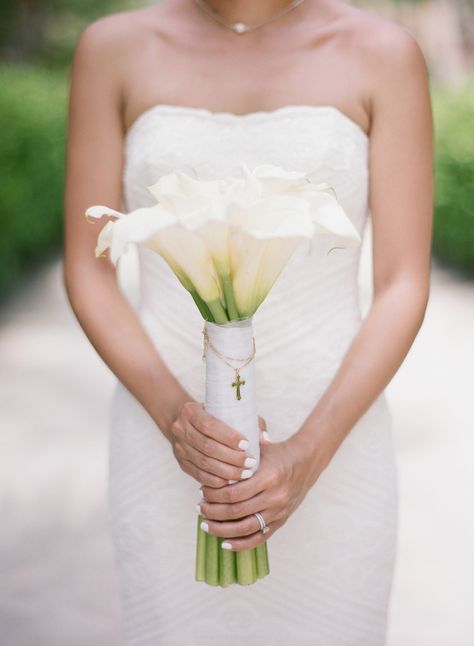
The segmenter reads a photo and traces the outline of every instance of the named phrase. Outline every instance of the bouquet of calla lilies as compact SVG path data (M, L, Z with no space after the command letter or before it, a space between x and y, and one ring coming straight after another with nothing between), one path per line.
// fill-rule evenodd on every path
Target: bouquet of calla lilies
M123 213L102 205L90 206L84 214L94 221L105 216L112 217L100 231L95 252L97 257L107 253L115 265L130 243L148 246L163 258L192 297L204 320L206 371L205 410L245 434L249 442L248 450L256 459L255 473L260 461L259 432L255 390L255 340L253 336L252 319L295 250L303 240L312 241L319 233L336 235L340 247L356 247L362 242L359 234L337 200L334 189L326 183L314 184L304 172L286 170L278 166L263 164L250 170L243 161L240 166L241 175L209 180L194 178L180 171L163 175L148 189L157 201L155 205ZM248 550L234 552L222 548L223 538L206 533L201 527L202 516L198 516L195 579L213 585L227 586L232 583L248 585L269 574L267 542Z

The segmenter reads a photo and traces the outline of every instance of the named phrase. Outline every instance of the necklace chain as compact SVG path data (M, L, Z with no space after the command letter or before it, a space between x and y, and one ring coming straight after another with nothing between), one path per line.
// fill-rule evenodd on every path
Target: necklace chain
M255 355L256 351L255 337L253 335L253 349L251 355L244 359L228 357L219 351L210 340L208 334L205 325L202 331L204 336L204 351L202 356L203 362L207 355L207 350L210 346L215 353L215 354L225 362L230 368L234 370L235 376L234 381L228 385L236 389L236 399L241 401L241 387L247 382L241 379L240 374L240 370L251 362ZM242 364L238 367L233 366L229 361L238 361Z
M211 341L208 334L207 329L204 327L202 331L204 338L204 345L203 360L206 358L208 346L230 367L236 371L238 371L247 365L254 358L256 351L255 336L252 337L253 341L253 348L252 352L250 356L246 358L235 358L229 357L220 352L214 345ZM243 365L240 365L237 369L228 362L231 361L239 362Z
M292 0L288 6L264 20L254 23L245 23L241 21L233 23L226 21L216 10L209 6L206 0L195 0L196 3L201 9L218 22L238 34L241 34L250 30L256 29L284 15L304 2L304 0Z

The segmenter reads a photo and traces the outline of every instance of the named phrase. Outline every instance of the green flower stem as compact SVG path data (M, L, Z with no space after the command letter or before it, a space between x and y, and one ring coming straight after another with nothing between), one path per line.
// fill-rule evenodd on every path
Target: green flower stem
M212 301L207 301L206 303L213 317L215 323L219 324L228 322L229 320L225 310L222 305L219 299Z
M204 319L208 321L214 322L214 319L207 304L200 296L196 290L190 290L191 295L201 314Z
M219 547L219 536L207 534L206 539L205 568L206 578L206 582L211 585L219 585L219 554L218 550L222 548Z
M262 578L268 574L269 574L269 565L267 545L267 541L266 541L255 548L256 553L257 571L257 577Z
M206 561L206 538L207 534L200 528L200 524L202 520L202 517L199 513L198 517L197 532L196 564L195 579L197 581L206 581L205 563Z
M204 582L210 585L225 587L231 584L249 585L269 574L269 568L267 546L267 541L255 548L240 552L225 550L220 546L225 539L221 537L213 536L203 531L199 526L203 518L199 513L198 518L196 558L195 580Z
M223 274L221 277L223 290L226 303L226 307L228 316L230 320L238 320L240 316L236 305L235 298L232 281L230 274Z
M234 551L224 549L220 546L225 539L219 537L219 581L221 586L226 586L236 582L236 560Z
M255 548L237 552L236 551L237 567L237 580L239 584L246 585L254 583L257 578L257 567L255 553Z

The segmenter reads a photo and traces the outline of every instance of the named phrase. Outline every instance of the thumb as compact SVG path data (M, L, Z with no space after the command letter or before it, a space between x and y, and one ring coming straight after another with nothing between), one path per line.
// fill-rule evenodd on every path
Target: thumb
M267 426L265 421L263 417L259 416L258 417L258 424L260 432L259 441L260 444L263 445L272 443L267 431Z

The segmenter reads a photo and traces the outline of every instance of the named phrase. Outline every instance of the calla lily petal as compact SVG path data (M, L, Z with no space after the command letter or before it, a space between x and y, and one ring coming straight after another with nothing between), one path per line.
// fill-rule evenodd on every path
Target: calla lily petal
M290 192L307 183L306 173L299 171L287 171L277 166L269 164L263 164L254 168L253 175L258 179L262 186L262 195L269 195Z
M233 287L237 309L242 317L248 317L252 315L267 296L270 290L291 256L302 240L297 237L266 239L258 239L242 230L236 233L231 239L231 255L233 271Z
M176 172L161 176L155 184L148 186L148 190L155 196L158 201L163 202L174 197L179 195L194 198L202 198L213 199L221 194L221 188L222 184L221 180L210 180L196 179L183 172Z
M110 259L115 265L118 259L126 250L129 243L139 243L144 242L159 232L174 224L176 220L175 216L166 210L158 206L138 209L119 219L112 223L114 228L110 228Z
M340 242L345 243L345 247L355 247L359 246L361 242L361 238L357 230L348 217L336 198L329 191L323 190L314 191L308 189L303 191L299 191L298 195L308 201L310 205L313 221L317 228L316 233L328 233L337 235Z
M177 265L187 276L202 299L207 302L224 299L220 286L218 276L207 247L200 237L180 226L176 225L166 228L147 240L147 246L159 252L165 259L172 258L173 265Z
M99 219L105 216L112 216L118 218L126 217L125 214L109 207L102 205L96 205L90 207L86 209L85 214L86 218L90 218Z
M102 228L99 234L96 247L95 252L96 257L104 256L106 251L110 246L112 241L113 233L113 228L114 224L112 221L108 221Z
M293 237L306 238L312 238L315 229L311 212L311 205L308 200L292 195L287 194L279 196L272 196L263 198L246 209L236 205L229 209L229 222L236 227L242 228L249 234L260 239Z

